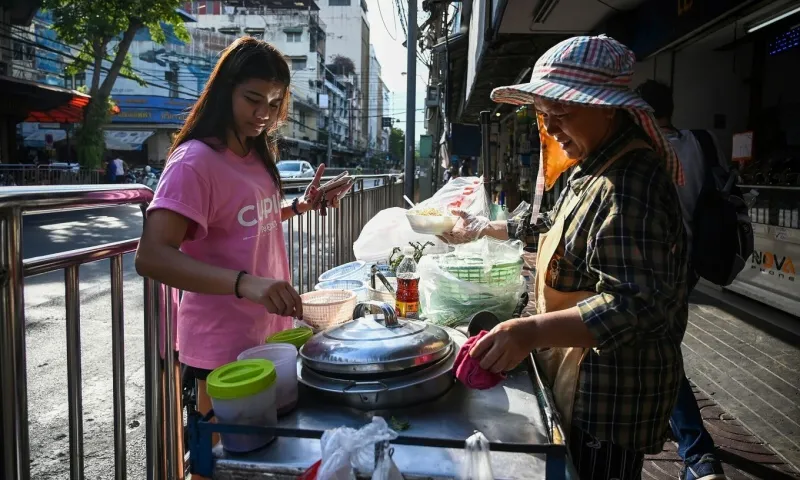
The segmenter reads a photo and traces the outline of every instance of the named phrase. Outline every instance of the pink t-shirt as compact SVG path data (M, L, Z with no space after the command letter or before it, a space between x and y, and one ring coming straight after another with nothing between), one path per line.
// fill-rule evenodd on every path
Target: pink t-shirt
M290 281L290 274L281 219L280 195L273 180L254 152L243 158L226 149L219 153L201 141L193 140L178 147L169 158L149 210L168 209L194 221L180 250L195 259L214 266L246 271L257 276ZM262 344L267 335L292 327L292 319L271 314L262 306L234 296L208 295L186 292L179 306L177 318L177 339L180 362L202 369L213 369L232 361L244 350Z

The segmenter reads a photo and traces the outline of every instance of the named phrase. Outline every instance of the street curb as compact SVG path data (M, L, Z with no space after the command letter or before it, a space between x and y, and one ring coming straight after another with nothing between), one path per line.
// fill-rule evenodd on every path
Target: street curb
M724 290L719 287L700 281L692 293L713 305L719 307L750 325L768 334L778 338L796 347L800 347L800 324L797 317L793 317L787 313L730 291Z

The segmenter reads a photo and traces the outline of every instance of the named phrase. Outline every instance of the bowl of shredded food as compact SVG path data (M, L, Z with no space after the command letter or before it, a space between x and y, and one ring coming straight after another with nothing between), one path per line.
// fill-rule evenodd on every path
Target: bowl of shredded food
M438 209L431 207L423 207L410 210L406 215L411 227L415 232L423 234L438 235L452 231L458 219L457 216L444 213Z

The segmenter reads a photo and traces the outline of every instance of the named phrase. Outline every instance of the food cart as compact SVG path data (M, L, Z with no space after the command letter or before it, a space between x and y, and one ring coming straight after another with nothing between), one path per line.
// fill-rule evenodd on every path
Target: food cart
M219 480L280 479L297 478L322 457L320 438L325 431L345 426L356 429L370 422L373 416L381 416L397 428L399 436L391 442L392 458L405 479L458 478L465 458L465 440L478 430L488 438L494 478L556 479L573 478L562 431L554 412L548 390L543 383L532 357L511 373L502 384L487 390L471 390L456 381L453 374L454 355L467 338L464 330L396 319L385 309L379 315L365 315L357 306L353 321L315 335L301 351L297 367L301 397L295 409L279 419L275 428L248 427L211 423L213 412L203 419L197 412L190 412L189 429L193 472ZM277 438L259 450L244 454L229 453L220 446L212 447L212 432L273 435ZM364 348L376 338L389 349ZM387 446L379 442L374 446L379 452ZM331 341L339 346L338 351L330 351ZM407 355L414 347L421 347L415 354ZM315 348L313 343L326 344L321 348ZM358 472L367 479L369 472Z

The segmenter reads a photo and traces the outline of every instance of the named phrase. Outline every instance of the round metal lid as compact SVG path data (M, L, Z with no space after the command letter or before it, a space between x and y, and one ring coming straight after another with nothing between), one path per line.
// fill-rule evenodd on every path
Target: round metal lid
M331 329L316 334L301 348L300 353L304 365L321 372L352 374L371 374L403 371L411 368L424 366L443 358L452 351L452 340L449 334L440 327L422 322L409 320L398 320L383 307L384 315L367 315Z

